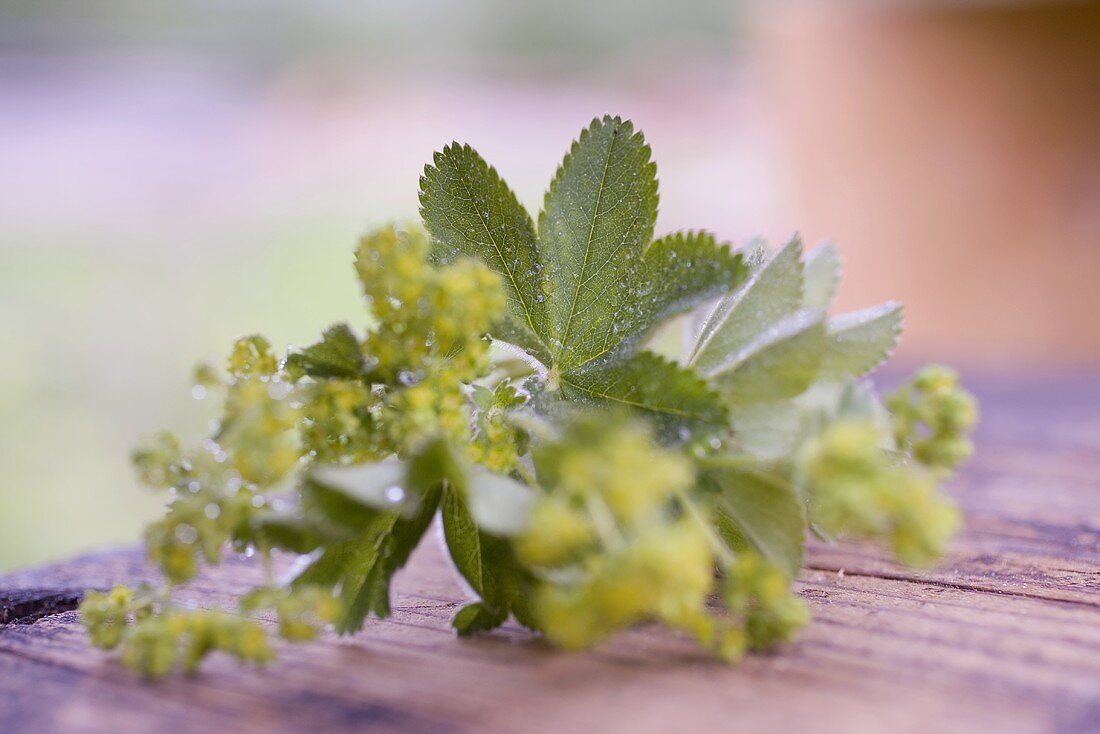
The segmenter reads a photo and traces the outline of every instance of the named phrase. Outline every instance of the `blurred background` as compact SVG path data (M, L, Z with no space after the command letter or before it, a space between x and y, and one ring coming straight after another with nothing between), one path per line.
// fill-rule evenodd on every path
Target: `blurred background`
M349 262L357 235L372 224L416 215L417 177L431 153L453 139L471 143L501 171L533 213L568 143L593 116L609 112L630 117L645 131L658 162L662 197L658 229L707 228L735 242L757 234L778 240L799 229L810 242L832 237L846 256L845 309L897 297L908 306L903 365L934 356L975 375L1080 374L1100 367L1100 3L657 0L519 2L496 0L365 2L266 0L86 0L76 3L0 0L0 531L0 572L109 543L133 542L162 501L136 487L127 457L136 437L168 425L199 436L217 407L189 398L190 369L201 359L221 359L236 335L262 330L276 344L307 344L330 320L354 320L362 307Z

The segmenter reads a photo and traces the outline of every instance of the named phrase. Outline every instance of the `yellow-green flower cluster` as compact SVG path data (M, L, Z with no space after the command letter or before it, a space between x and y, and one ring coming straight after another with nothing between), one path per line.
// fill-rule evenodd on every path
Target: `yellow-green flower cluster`
M263 628L255 622L238 616L215 611L177 609L143 591L136 592L120 585L108 593L88 592L80 608L83 622L94 645L105 649L122 648L122 660L130 668L148 677L164 676L180 665L188 672L193 672L206 655L214 651L224 651L244 662L262 665L275 657Z
M790 640L794 633L809 622L810 616L805 602L790 592L791 580L783 570L767 562L758 554L751 551L741 551L731 565L726 568L723 595L730 613L741 620L744 626L746 644L754 650L765 650L781 642Z
M903 458L882 449L883 437L874 423L868 420L841 420L829 426L803 449L799 470L809 495L809 508L812 521L829 534L887 539L899 560L910 565L927 565L940 557L960 524L960 515L952 502L938 491L935 476L920 464L905 463Z
M429 438L440 437L462 444L469 442L471 419L465 385L488 371L488 344L483 335L503 315L506 303L498 277L485 266L472 260L461 260L444 267L434 267L428 262L429 244L422 231L385 228L363 238L357 251L356 268L377 324L362 344L376 380L389 386L383 420L398 452Z
M254 493L242 485L234 493L199 487L180 491L170 505L165 517L147 526L144 536L148 557L172 584L188 582L197 575L200 556L208 564L218 563L225 546L237 537L257 510Z
M433 267L428 261L429 243L420 229L402 230L390 227L378 230L362 238L356 254L356 269L378 326L366 337L364 348L380 381L389 384L409 384L424 378L426 369L444 361L451 362L457 371L465 373L475 372L484 365L488 344L482 339L492 323L504 314L506 301L497 276L485 266L472 260L461 260L444 267Z
M515 541L518 557L541 577L533 602L539 626L554 644L573 649L588 647L618 629L652 618L692 633L708 646L714 642L715 626L704 605L714 583L714 556L703 528L676 510L676 499L694 484L694 467L684 455L657 447L647 427L639 423L583 419L573 422L564 442L542 450L536 460L545 491L535 506L528 531Z
M302 450L297 427L302 412L290 398L292 386L278 380L256 379L237 379L227 388L224 415L217 440L227 453L228 464L236 470L242 480L260 487L268 487L278 482L297 466Z
M251 335L237 340L227 361L227 367L230 375L234 377L267 377L275 374L279 368L278 361L272 351L270 342L261 335ZM206 373L196 370L198 378L209 377Z
M918 462L938 471L949 473L973 453L973 445L969 435L978 421L978 406L974 397L959 386L957 374L948 367L933 365L924 368L909 382L886 398L886 404L893 414L896 440L900 448L909 451Z
M184 452L174 434L160 433L143 442L132 454L141 480L153 488L168 488L173 496L165 516L146 528L145 539L148 556L173 584L186 582L196 576L200 557L208 563L217 563L226 544L235 538L257 510L257 495L253 486L245 483L230 456L217 442L210 440L195 450Z
M342 379L324 379L311 384L299 386L297 396L302 401L301 420L298 427L303 448L312 459L320 463L357 463L381 459L393 450L377 428L380 410L383 402L381 395L361 381Z
M362 341L344 324L329 330L316 350L281 364L266 338L255 334L236 340L227 361L226 378L206 364L195 371L196 396L215 391L224 398L223 414L212 437L187 450L173 433L158 433L133 451L133 461L142 482L173 495L166 516L146 528L147 555L173 586L195 578L201 562L216 564L227 546L270 552L263 524L273 505L268 493L284 493L294 472L311 463L360 463L412 452L427 439L443 438L460 448L475 445L469 385L489 372L485 331L504 313L505 299L496 274L471 260L436 268L429 261L429 244L421 232L384 228L362 239L355 263L371 308L372 326ZM209 649L224 649L244 659L263 661L270 655L251 624L223 615L183 611L173 607L166 595L156 600L119 588L107 595L92 592L83 608L93 639L107 648L123 644L123 659L147 675L162 674L181 662L189 669ZM311 638L340 613L339 603L324 589L306 588L289 591L262 587L245 599L245 609L267 608L277 613L280 635L291 640ZM482 420L488 445L504 445L499 418ZM484 457L503 471L515 466L515 456L493 449Z
M140 482L150 487L164 489L174 486L179 480L183 472L180 465L183 460L183 448L178 435L168 431L161 431L141 442L130 455Z
M335 622L341 611L341 604L329 590L316 586L305 586L297 589L262 587L247 594L241 601L241 611L249 612L262 609L273 609L277 616L279 637L293 642L308 641L316 638L325 627Z
M109 592L88 591L80 606L82 621L89 632L92 644L103 649L113 649L120 644L130 622L130 617L135 614L145 616L151 611L151 602L147 600L136 600L134 590L124 586L116 586Z

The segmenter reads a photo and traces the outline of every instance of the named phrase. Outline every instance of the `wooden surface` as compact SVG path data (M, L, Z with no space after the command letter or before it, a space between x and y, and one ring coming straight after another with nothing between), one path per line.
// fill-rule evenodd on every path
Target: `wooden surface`
M1100 732L1100 379L987 385L978 455L951 488L968 511L968 526L948 560L936 571L917 573L889 562L874 548L814 545L797 588L813 609L815 622L799 639L774 655L751 657L735 668L712 662L679 636L653 627L631 631L589 654L558 653L515 626L472 640L457 640L448 625L464 594L443 562L437 542L425 542L395 585L394 615L351 638L280 648L280 661L263 673L252 672L217 658L199 676L145 684L130 677L112 656L88 648L71 608L71 590L153 578L137 549L103 552L57 565L0 577L0 605L9 602L0 623L0 732L288 732L295 731L502 732L709 731L904 732ZM235 559L193 586L186 595L200 605L225 605L258 575L254 562ZM33 598L46 599L46 609L35 609Z

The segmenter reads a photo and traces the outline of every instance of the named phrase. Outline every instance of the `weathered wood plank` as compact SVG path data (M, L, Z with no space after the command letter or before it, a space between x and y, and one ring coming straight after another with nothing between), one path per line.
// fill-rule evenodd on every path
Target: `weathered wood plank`
M558 653L514 625L471 641L454 638L448 623L463 597L435 542L425 543L395 583L394 617L370 622L360 635L297 647L281 646L279 663L258 674L216 658L199 676L148 683L133 680L111 656L88 648L74 611L51 615L29 624L0 626L0 732L197 732L370 731L435 732L466 731L721 731L968 732L1100 732L1100 389L1048 415L1013 395L987 404L981 452L953 488L968 513L967 529L944 566L921 573L893 564L875 549L857 545L813 545L797 589L812 607L816 622L795 642L774 655L749 658L737 667L722 666L696 651L690 642L654 626L633 630L589 654ZM90 555L63 564L0 577L0 597L29 589L66 590L153 578L137 548ZM236 595L259 577L254 563L233 559L188 589L184 597L201 605L231 606Z

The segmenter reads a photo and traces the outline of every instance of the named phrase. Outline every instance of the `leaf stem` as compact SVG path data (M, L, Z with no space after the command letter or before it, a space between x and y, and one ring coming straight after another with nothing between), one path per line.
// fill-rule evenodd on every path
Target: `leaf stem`
M736 556L729 547L717 534L705 514L695 501L683 489L675 491L675 496L691 519L697 523L708 539L722 567L726 568L732 565L736 560Z
M526 484L532 488L537 490L541 490L541 486L538 481L533 471L521 461L516 464L515 471Z
M584 500L591 516L598 535L603 543L613 549L623 549L626 545L626 541L619 528L609 507L599 496L590 493L585 496Z

